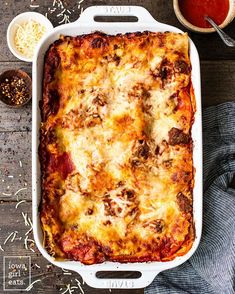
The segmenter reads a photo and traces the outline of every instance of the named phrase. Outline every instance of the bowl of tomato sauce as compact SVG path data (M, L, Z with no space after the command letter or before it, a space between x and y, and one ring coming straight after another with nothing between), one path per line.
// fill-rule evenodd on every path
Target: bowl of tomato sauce
M179 21L187 28L193 31L204 33L211 33L216 31L212 28L210 24L205 20L205 16L209 16L220 28L224 28L226 26L234 19L235 15L235 0L173 0L173 4L175 13Z

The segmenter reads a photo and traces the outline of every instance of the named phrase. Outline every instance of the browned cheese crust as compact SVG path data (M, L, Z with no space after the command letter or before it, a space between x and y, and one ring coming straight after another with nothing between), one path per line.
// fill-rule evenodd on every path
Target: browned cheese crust
M39 152L42 177L42 199L40 211L41 222L44 234L44 244L49 253L56 258L77 260L85 264L101 263L105 260L123 262L168 261L187 253L193 244L194 236L192 197L194 182L191 129L194 117L195 104L191 80L191 66L189 56L189 40L187 34L142 32L122 34L111 36L98 32L76 37L63 36L50 47L45 58L43 89L43 97L41 102L42 120Z

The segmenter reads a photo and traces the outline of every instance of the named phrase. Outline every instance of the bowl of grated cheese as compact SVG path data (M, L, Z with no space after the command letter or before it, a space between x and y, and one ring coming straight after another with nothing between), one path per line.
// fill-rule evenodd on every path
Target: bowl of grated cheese
M20 14L14 18L11 22L8 27L7 34L7 38L8 46L11 52L19 59L28 62L32 62L35 50L39 42L44 35L54 27L49 20L43 15L39 13L33 12L26 12L21 14Z

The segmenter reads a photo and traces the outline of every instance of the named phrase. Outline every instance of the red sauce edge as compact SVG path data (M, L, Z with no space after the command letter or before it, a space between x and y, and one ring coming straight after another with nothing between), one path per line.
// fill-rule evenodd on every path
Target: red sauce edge
M66 179L69 173L70 174L75 168L75 167L72 161L70 154L66 152L63 153L59 155L50 154L49 166L49 169L51 172L58 171L63 179Z
M217 25L219 25L223 23L227 16L229 11L229 4L230 6L229 0L179 0L179 7L181 12L187 21L194 25L198 27L205 28L211 28L211 26L203 17L208 16L214 20Z

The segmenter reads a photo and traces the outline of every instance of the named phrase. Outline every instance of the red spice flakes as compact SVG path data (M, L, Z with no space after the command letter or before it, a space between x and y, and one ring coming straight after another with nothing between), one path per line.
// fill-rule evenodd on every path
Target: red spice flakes
M28 100L30 95L29 90L25 81L23 78L16 76L11 76L13 77L6 78L3 81L0 85L0 87L1 95L5 97L5 100L8 100L8 104L13 105L19 105L23 104Z

